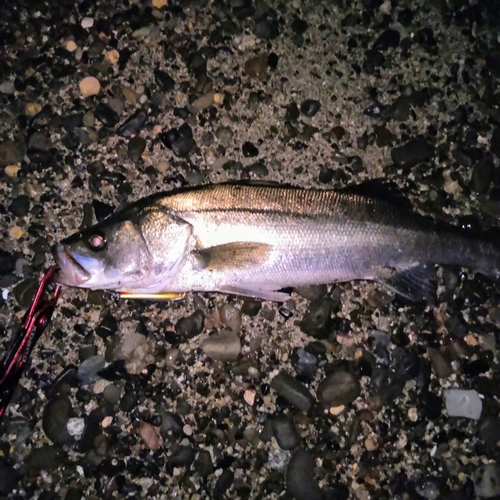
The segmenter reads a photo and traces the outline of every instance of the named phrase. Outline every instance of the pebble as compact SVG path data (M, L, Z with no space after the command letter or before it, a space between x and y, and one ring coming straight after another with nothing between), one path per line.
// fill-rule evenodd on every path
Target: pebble
M188 155L194 147L196 145L193 136L191 128L186 122L180 127L171 129L165 133L161 134L161 139L164 144L173 151L176 156L180 157L184 157Z
M228 330L223 330L223 331L213 334L202 342L201 348L208 357L217 361L228 362L235 361L239 356L241 349L241 342L238 335Z
M102 122L105 126L109 127L113 127L118 124L120 119L118 114L107 104L100 102L94 111L94 114L97 119Z
M15 85L14 81L8 80L4 80L0 85L0 93L11 95L15 93Z
M317 481L314 476L314 473L316 465L313 457L307 450L297 450L291 457L287 467L286 482L287 493L292 496L295 500L323 500L323 496ZM341 500L337 496L332 497Z
M259 152L258 148L250 142L247 141L243 144L242 149L243 157L250 158L258 156Z
M0 167L4 167L18 163L22 161L24 157L25 151L25 146L23 142L18 140L14 141L10 140L5 140L0 142Z
M496 463L484 464L479 467L478 468L474 478L475 493L480 498L497 498L500 494L500 464L495 462Z
M354 374L343 363L333 368L335 369L321 381L317 389L317 397L320 403L326 408L339 406L348 404L355 400L360 394L361 390L360 383Z
M51 401L50 400L45 408L43 417L42 426L46 435L54 444L59 445L67 444L73 441L73 437L68 431L68 423L70 419L74 417L74 411L68 397L64 396L58 396Z
M319 301L312 303L309 307L302 320L298 322L301 330L308 335L320 339L326 338L331 332L331 327L332 321L331 317L332 307L332 301L328 298L324 298Z
M314 117L320 109L321 105L319 101L311 99L307 99L301 103L300 110L302 114L308 117Z
M195 114L199 113L213 105L215 101L214 96L215 98L215 93L212 91L202 95L192 102L188 107L189 111Z
M92 356L86 359L81 364L78 369L77 376L79 380L82 385L88 384L96 380L98 372L105 367L105 360L103 356L98 355Z
M69 40L66 44L66 46L65 47L68 52L74 52L76 51L78 47L74 40Z
M160 442L160 437L158 428L154 426L147 422L142 421L140 425L138 432L139 436L143 442L150 450L155 451L159 450Z
M21 475L17 469L5 463L0 463L0 495L6 496L11 494L12 490L14 490L20 479Z
M0 277L10 273L15 270L16 261L16 257L7 251L0 248Z
M11 213L18 217L24 217L29 213L30 209L30 200L28 196L24 195L20 195L13 199L8 208Z
M190 316L182 318L176 323L175 328L176 333L181 336L184 340L190 339L200 334L203 330L205 318L205 315L201 309L196 309Z
M189 467L194 461L196 454L195 450L190 446L175 446L172 450L172 454L168 458L168 462L171 466L176 467Z
M437 377L444 379L450 377L453 373L453 369L450 362L449 363L446 359L437 349L429 348L428 351L429 358L431 362L432 367Z
M87 76L80 81L79 85L80 91L84 97L88 97L96 95L100 92L101 86L99 80L95 77L91 76Z
M219 313L220 319L221 324L230 330L234 333L239 333L241 329L242 323L242 313L240 309L230 304L224 304L221 308Z
M81 27L85 29L89 29L89 28L93 27L94 23L94 19L90 17L84 17L81 21Z
M315 402L314 398L307 388L301 382L285 371L282 371L273 378L270 385L278 394L284 398L291 404L303 412L307 412L314 403Z
M249 59L244 63L244 70L247 75L251 78L258 80L263 80L267 74L267 68L268 70L267 61L267 54L256 56Z
M123 137L129 138L139 133L147 119L147 114L142 110L138 110L123 123L117 130L117 134Z
M318 367L318 358L313 354L308 352L303 348L296 348L293 352L291 358L291 362L294 369L299 376L313 378L317 371Z
M164 71L159 69L154 69L154 75L155 81L159 88L165 93L169 92L175 87L175 82L173 78Z
M127 153L129 158L132 162L136 163L140 160L145 149L147 144L145 139L137 135L131 139L128 144Z
M113 65L117 63L119 60L120 55L118 51L119 50L114 49L109 51L108 50L105 54L105 57L106 61Z
M448 416L453 417L462 417L477 420L480 418L482 411L482 401L478 394L475 390L453 389L445 390L445 403Z
M272 418L272 428L274 436L281 449L286 450L291 450L300 445L300 437L296 429L292 420L289 416L282 415Z
M405 144L396 148L391 151L391 157L398 167L406 168L410 168L422 162L430 160L435 156L435 149L427 140L420 138L413 138Z
M120 337L119 342L108 352L107 356L110 361L121 360L125 360L126 370L132 374L140 374L149 364L153 364L155 361L154 353L155 351L153 342L151 342L143 335L138 333L130 332Z
M389 49L398 47L400 42L400 33L396 30L388 28L390 29L385 30L373 44L373 50L379 50L384 51Z

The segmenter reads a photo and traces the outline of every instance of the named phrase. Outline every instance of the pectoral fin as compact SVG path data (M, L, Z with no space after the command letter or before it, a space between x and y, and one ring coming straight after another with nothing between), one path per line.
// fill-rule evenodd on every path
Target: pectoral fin
M389 279L381 282L390 289L411 301L425 301L430 304L435 303L436 287L436 277L435 272L432 266L419 265L401 273L396 274Z
M263 243L249 242L235 242L197 250L195 254L201 268L210 270L239 269L244 269L254 266L264 264L272 249L272 245Z
M125 292L120 294L120 298L127 299L132 299L155 300L177 300L184 297L187 294L183 293L174 293L170 292L158 293L149 293L151 294L143 293L129 293Z

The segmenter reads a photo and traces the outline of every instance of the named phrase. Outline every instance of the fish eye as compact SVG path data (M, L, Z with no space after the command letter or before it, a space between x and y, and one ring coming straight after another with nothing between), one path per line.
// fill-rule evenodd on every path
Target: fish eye
M92 250L96 250L97 251L102 250L105 248L106 244L106 240L103 235L99 234L94 234L89 237L88 242Z

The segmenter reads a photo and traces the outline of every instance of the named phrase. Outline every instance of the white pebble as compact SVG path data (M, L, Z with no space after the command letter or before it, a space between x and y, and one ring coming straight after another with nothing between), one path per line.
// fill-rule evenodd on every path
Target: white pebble
M69 434L77 439L79 439L83 433L85 426L85 420L82 418L70 418L67 423L67 429Z
M84 17L81 22L81 27L85 29L88 29L92 27L94 23L94 19L90 17Z
M462 417L477 420L480 418L482 410L482 402L478 393L474 390L450 389L445 392L445 401L447 414L451 417Z

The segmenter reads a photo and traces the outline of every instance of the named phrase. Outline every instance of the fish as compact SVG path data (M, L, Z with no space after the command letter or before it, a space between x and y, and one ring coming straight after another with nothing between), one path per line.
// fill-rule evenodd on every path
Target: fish
M377 281L409 300L431 300L435 291L435 265L461 266L495 279L500 276L500 250L494 243L472 237L453 226L441 227L427 217L402 208L393 202L347 190L307 189L284 186L232 184L217 184L153 194L117 211L97 224L76 233L55 245L53 253L58 269L55 280L61 284L75 287L116 291L129 298L177 297L188 292L218 292L282 302L289 298L288 289L320 284L330 284L355 280Z

